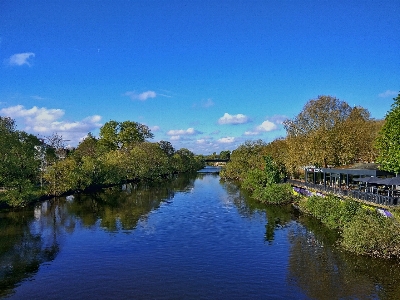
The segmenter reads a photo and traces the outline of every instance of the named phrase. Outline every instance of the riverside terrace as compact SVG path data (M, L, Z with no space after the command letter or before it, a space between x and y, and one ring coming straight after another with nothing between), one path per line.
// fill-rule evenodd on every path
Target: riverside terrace
M391 206L400 205L400 182L393 185L387 183L389 178L395 174L375 169L343 169L321 168L305 168L305 181L289 179L286 181L293 186L300 187L311 188L323 193L324 192L336 194L340 196L346 196L373 203L379 206Z

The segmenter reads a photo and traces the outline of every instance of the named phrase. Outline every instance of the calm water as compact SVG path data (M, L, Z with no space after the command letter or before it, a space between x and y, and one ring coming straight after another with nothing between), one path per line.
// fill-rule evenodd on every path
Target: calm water
M19 299L400 299L400 266L397 262L355 257L334 248L335 234L326 230L315 220L299 216L291 207L261 207L251 201L233 184L220 182L218 174L199 173L192 176L180 177L172 182L155 186L125 186L90 195L77 195L46 202L21 212L0 213L0 298Z

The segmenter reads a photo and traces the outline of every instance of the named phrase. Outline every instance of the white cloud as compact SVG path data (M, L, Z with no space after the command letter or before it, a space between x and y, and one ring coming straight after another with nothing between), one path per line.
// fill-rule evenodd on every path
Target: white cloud
M256 127L256 130L260 132L267 132L275 130L278 128L276 124L267 120L260 125Z
M124 95L129 97L133 100L136 100L145 101L150 98L155 98L157 95L157 93L149 90L149 91L144 92L139 94L134 91L129 91L124 94Z
M398 92L396 91L391 90L387 90L384 92L379 94L378 96L382 98L391 97L397 96Z
M232 125L248 123L249 122L249 118L243 114L231 115L227 113L226 113L222 116L224 117L219 118L218 123L222 125L223 124L234 124Z
M8 60L8 64L12 66L21 66L27 64L25 65L31 66L31 64L28 60L32 57L35 57L35 53L29 52L25 52L27 53L20 53L12 55Z
M195 135L200 134L202 133L198 131L193 128L189 128L186 130L169 130L167 133L167 135L175 136L180 135Z
M220 132L220 130L217 130L210 133L212 135L218 135Z
M175 141L177 141L181 139L182 138L178 135L174 136L171 136L170 140Z
M235 142L235 138L233 137L223 137L225 138L221 138L217 140L217 142L222 143L231 143Z
M154 126L150 128L152 132L153 131L155 132L160 131L160 127L158 126Z
M274 123L270 121L267 120L265 121L254 129L255 130L247 131L244 134L244 135L249 136L255 135L259 135L264 132L268 132L273 131L278 129L278 126Z
M27 109L21 105L0 109L0 114L16 119L17 123L22 123L26 126L23 130L33 134L50 135L54 133L60 134L63 138L71 141L71 144L77 144L83 136L84 137L89 132L101 127L101 116L95 115L87 117L80 121L71 122L60 120L65 114L64 110L58 109L48 109L44 107L40 108L35 106L29 109Z

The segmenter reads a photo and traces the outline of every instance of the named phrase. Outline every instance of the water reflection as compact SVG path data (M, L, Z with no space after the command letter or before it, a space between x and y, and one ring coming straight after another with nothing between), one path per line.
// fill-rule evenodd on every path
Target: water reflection
M298 288L306 294L308 299L400 299L400 266L398 261L390 261L358 256L342 251L336 246L339 236L338 232L327 228L314 218L308 217L300 214L290 206L266 206L251 199L245 191L241 190L239 186L231 183L223 182L224 189L229 194L240 214L249 219L257 213L265 212L266 222L265 240L272 246L277 230L287 229L289 242L290 242L288 263L287 284Z
M66 235L73 232L78 222L86 227L95 227L100 223L101 227L108 231L115 231L122 230L129 231L135 229L139 220L144 220L151 211L160 207L161 202L166 203L172 200L176 192L189 192L193 187L196 174L187 174L167 182L137 185L127 184L120 187L114 187L90 194L79 194L53 199L39 204L32 208L28 208L22 211L0 212L0 297L10 294L20 282L32 276L38 271L41 264L54 260L61 249Z
M390 261L357 256L336 249L335 244L337 233L328 229L315 219L305 217L301 217L299 221L305 226L292 227L289 236L291 243L289 263L288 283L300 287L311 299L400 299L400 287L398 283L400 276L400 269L397 261Z
M138 185L129 184L90 194L78 194L45 202L30 209L17 212L0 213L0 297L9 296L16 289L15 298L31 296L32 290L43 296L42 286L49 287L57 295L59 286L68 290L80 284L82 294L76 292L75 299L94 297L99 294L91 292L108 293L120 292L121 299L134 295L150 295L146 298L179 298L183 295L202 295L206 298L259 298L274 298L327 299L400 299L400 268L398 262L358 257L340 251L335 247L338 236L336 232L327 229L316 220L300 215L289 206L266 206L250 199L246 193L233 183L220 182L217 174L198 173L187 176L181 176L170 182ZM44 276L39 267L56 259L53 263L48 265L54 268ZM143 221L155 228L155 233L143 234ZM74 237L76 245L83 245L78 254L71 247L70 237ZM105 276L110 279L102 285L97 284ZM103 252L91 252L100 247L105 248ZM53 275L55 270L59 276L64 276L64 281ZM30 278L35 278L34 284L29 281L20 284ZM77 276L76 269L82 273L81 277ZM91 243L86 241L87 236L92 239ZM171 297L171 290L175 292L175 297ZM65 291L65 296L73 297Z
M275 231L282 229L289 225L291 221L296 219L292 205L278 206L273 205L267 206L249 197L249 194L244 190L240 189L239 185L229 182L220 182L230 197L237 208L240 214L247 218L251 218L256 214L264 213L266 218L265 233L264 240L270 244L273 242L275 235Z
M100 219L100 226L109 231L121 231L119 230L129 231L135 229L140 220L145 220L150 212L159 208L162 202L167 203L173 199L176 192L189 192L193 187L196 174L187 174L176 177L173 181L154 183L132 184L130 183L122 185L122 187L111 187L96 193L86 194L76 194L73 203L68 203L68 208L69 212L79 218L85 226L89 227L97 225L97 223Z
M9 294L18 283L24 279L34 275L38 270L40 265L46 262L52 261L58 254L64 233L73 230L74 226L74 222L63 207L59 205L58 201L47 201L35 206L33 213L31 209L16 212L0 213L0 297Z

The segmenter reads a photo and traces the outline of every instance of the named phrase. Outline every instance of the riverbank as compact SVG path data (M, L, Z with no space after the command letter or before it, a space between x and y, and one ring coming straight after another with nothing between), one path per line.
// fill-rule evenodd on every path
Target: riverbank
M340 237L337 243L339 247L356 254L389 259L400 259L400 224L398 218L398 210L394 209L389 210L375 207L368 205L354 199L343 199L337 196L330 194L325 195L318 192L305 190L301 191L295 187L293 191L298 197L298 202L294 205L301 212L312 216L320 220L323 224L329 228L338 230Z

